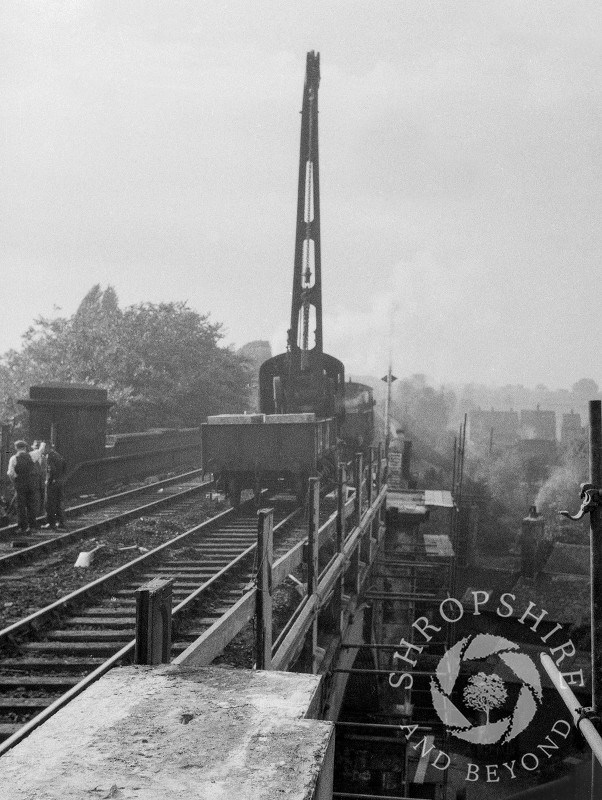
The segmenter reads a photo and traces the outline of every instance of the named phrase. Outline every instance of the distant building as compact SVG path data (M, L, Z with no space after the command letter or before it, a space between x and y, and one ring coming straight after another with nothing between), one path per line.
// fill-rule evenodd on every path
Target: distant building
M258 372L259 368L264 361L272 357L272 353L270 343L264 340L255 340L244 345L236 352L241 356L248 360Z
M270 343L264 340L256 340L243 345L237 352L238 355L243 357L248 362L250 371L249 394L249 406L251 411L257 411L259 408L259 368L263 362L272 357L272 353Z
M560 438L563 445L569 445L575 442L585 440L585 430L581 424L581 417L579 413L575 413L572 409L570 413L562 415L562 419L561 434Z
M535 410L521 410L520 437L523 440L531 440L533 439L551 441L556 441L556 415L554 411L547 411L541 410L539 404Z
M477 409L469 412L469 430L468 435L470 443L479 448L490 448L497 449L509 447L515 445L519 438L519 414L514 411L497 411L493 409L489 411Z

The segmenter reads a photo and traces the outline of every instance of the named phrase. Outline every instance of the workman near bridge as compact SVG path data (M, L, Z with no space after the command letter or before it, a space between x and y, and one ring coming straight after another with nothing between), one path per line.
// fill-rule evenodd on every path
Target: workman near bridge
M63 498L63 491L66 469L66 461L50 443L46 450L46 515L47 523L43 527L52 529L56 528L61 529L65 528L62 506Z
M30 455L34 463L34 472L35 478L34 485L36 508L36 516L42 515L44 509L45 487L46 465L46 444L38 440L33 442Z
M18 522L18 527L21 533L29 533L36 525L36 501L35 470L34 463L28 451L27 443L22 440L17 440L14 445L16 452L9 460L7 475L11 480L15 490Z

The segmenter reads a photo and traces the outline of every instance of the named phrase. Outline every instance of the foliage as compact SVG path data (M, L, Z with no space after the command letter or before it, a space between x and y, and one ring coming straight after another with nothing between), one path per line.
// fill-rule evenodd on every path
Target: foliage
M572 510L573 514L579 504L580 484L587 481L588 468L586 448L582 446L576 445L566 450L563 455L561 465L555 468L547 480L540 489L535 502L539 511L545 515L551 523L559 522L558 511L563 510Z
M590 378L582 378L572 385L572 392L588 400L597 398L600 391L597 382Z
M209 321L208 315L200 315L182 302L153 304L143 303L121 310L113 287L103 290L97 285L88 292L72 317L38 318L23 336L21 349L8 351L0 360L0 396L3 406L0 412L4 418L23 415L15 400L25 396L30 385L57 381L93 385L106 388L114 405L111 411L110 424L113 431L141 430L149 427L196 426L209 414L245 409L249 377L243 360L227 348L218 346L223 336L221 325Z
M478 495L480 502L479 543L482 550L487 551L507 552L509 545L513 544L520 528L520 522L533 503L534 491L530 484L525 480L524 464L515 448L510 448L505 451L485 457L471 459L467 466L473 493Z
M471 707L486 713L486 723L489 724L489 715L491 710L500 707L505 702L508 696L502 679L496 674L487 675L482 671L470 678L463 694L466 703Z

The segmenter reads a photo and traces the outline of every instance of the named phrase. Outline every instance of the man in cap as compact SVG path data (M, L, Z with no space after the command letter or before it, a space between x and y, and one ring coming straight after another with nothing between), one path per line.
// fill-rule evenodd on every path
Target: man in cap
M51 444L46 446L46 514L47 524L43 527L52 529L56 528L61 529L65 528L62 506L63 492L63 488L66 470L66 461Z
M27 443L22 440L17 440L14 445L16 452L9 461L7 473L13 484L16 495L17 513L19 530L23 533L29 533L36 524L35 470L33 461L27 450Z
M41 515L44 510L45 488L46 466L46 444L36 439L32 444L30 455L34 463L34 485L36 508L36 516ZM39 527L36 522L36 527Z

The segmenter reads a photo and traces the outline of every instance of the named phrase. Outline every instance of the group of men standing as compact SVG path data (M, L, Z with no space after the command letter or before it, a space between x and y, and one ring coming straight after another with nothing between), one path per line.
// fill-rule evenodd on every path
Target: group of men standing
M16 451L9 461L7 473L13 484L16 496L18 527L22 533L28 533L37 528L60 529L65 527L62 506L63 487L66 469L66 461L51 444L35 441L30 451L25 440L17 440L14 446ZM46 514L46 525L40 526L37 519L44 509Z

